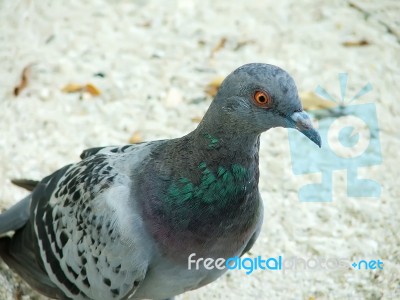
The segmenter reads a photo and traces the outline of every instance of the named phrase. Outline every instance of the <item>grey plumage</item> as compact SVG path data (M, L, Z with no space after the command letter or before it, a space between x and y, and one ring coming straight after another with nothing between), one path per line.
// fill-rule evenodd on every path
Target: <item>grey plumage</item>
M263 213L262 203L258 189L259 172L258 167L259 135L264 131L279 126L298 129L320 146L320 139L302 108L293 79L279 67L262 64L251 64L240 67L227 77L198 128L182 138L149 142L140 144L87 149L82 153L80 162L66 166L39 182L15 181L19 185L34 191L0 216L0 234L15 230L14 236L0 238L0 254L4 261L33 287L47 296L62 299L88 299L167 298L205 285L222 275L226 270L209 269L187 270L187 260L190 253L197 253L198 257L226 258L244 253L252 247L260 231Z
M33 191L35 187L39 184L39 181L32 180L26 179L12 179L11 182L15 185L23 188L29 191Z
M3 213L1 215L0 229L0 233L4 233L12 230L16 230L24 226L28 220L30 216L29 211L31 201L31 197L27 196L22 200L20 201Z

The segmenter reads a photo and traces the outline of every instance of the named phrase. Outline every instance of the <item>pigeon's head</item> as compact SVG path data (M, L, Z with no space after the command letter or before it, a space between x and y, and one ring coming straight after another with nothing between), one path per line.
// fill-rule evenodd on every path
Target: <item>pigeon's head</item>
M319 134L313 127L310 119L307 113L303 111L302 106L294 80L288 73L279 67L267 64L254 63L244 65L232 72L223 82L214 101L213 105L221 119L225 122L232 125L239 126L248 132L260 133L274 127L278 127L295 128L301 132L320 147L321 145L321 139Z

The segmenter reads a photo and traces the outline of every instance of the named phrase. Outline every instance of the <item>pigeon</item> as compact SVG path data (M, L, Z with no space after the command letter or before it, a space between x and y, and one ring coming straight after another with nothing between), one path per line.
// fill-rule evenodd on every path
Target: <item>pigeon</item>
M188 257L222 259L240 256L250 250L259 234L263 218L263 206L258 187L259 177L259 149L261 133L276 127L294 128L298 130L321 148L321 140L308 115L303 109L294 80L287 72L277 66L253 62L235 69L222 83L218 92L197 128L183 137L119 146L93 148L83 151L79 162L65 166L40 181L15 181L32 192L0 215L0 255L6 264L35 289L47 297L59 299L166 299L209 284L225 273L227 268L208 268L202 264L195 268L188 268Z

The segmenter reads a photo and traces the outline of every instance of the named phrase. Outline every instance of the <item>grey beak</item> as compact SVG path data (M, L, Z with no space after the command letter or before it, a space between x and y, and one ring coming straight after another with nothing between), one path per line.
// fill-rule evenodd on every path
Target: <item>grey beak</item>
M311 120L309 116L306 112L302 111L293 113L290 117L289 117L292 122L294 122L294 127L302 133L312 141L320 147L321 147L321 138L319 134L314 128L312 124Z

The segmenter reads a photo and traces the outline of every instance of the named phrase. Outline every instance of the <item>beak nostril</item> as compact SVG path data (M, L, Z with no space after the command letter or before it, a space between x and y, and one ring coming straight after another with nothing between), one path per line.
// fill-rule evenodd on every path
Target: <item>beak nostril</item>
M291 115L290 118L294 127L301 132L312 141L318 145L320 148L321 146L321 138L317 131L314 129L313 125L309 116L306 112L302 111L300 112L296 112Z
M296 123L296 128L300 130L305 130L312 129L313 127L313 126L310 119L305 119L301 120L298 120Z

